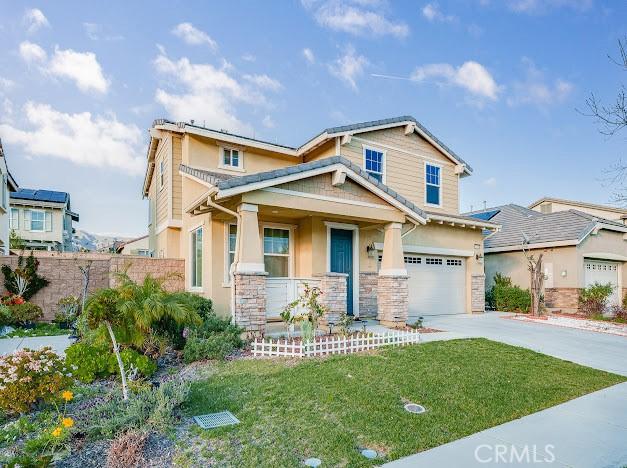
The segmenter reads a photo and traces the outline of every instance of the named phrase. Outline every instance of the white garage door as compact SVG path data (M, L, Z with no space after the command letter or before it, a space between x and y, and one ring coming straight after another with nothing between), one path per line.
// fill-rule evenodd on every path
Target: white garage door
M606 284L611 283L614 287L613 293L608 302L609 305L618 305L620 301L620 292L618 286L618 280L619 264L610 262L606 262L586 259L584 262L584 268L585 272L584 277L586 287L596 283Z
M452 314L460 314L465 312L466 290L465 259L458 257L449 257L429 255L412 255L406 254L405 263L409 277L409 323L413 323L420 316Z

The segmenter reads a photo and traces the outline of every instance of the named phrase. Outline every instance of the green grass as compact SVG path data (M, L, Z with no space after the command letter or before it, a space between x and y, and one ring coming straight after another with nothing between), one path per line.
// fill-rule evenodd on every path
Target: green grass
M186 409L190 416L229 409L241 420L240 425L204 431L193 429L205 440L206 452L216 463L231 466L297 466L307 457L322 458L324 466L370 466L434 447L626 380L622 377L588 368L523 349L481 339L429 343L401 348L390 348L368 355L337 356L325 359L291 360L239 360L216 365L210 378L194 383ZM429 410L425 415L413 415L402 410L406 401L421 403ZM358 448L372 447L384 455L376 461L368 461L359 454Z
M12 332L6 335L0 337L0 339L18 337L25 337L48 336L67 335L71 334L71 330L67 329L61 329L56 323L37 323L33 329L17 328Z

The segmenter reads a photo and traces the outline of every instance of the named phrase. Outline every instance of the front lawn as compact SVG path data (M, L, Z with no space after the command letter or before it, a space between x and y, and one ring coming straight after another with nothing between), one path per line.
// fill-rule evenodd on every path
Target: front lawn
M249 359L217 364L209 379L194 382L187 408L188 415L199 415L228 409L241 421L240 425L210 430L192 429L203 441L204 449L193 448L194 444L179 443L179 461L193 463L201 456L221 465L236 466L298 466L308 457L321 458L324 466L370 466L428 449L626 380L626 378L580 366L528 350L481 339L429 343L401 348L390 348L369 354L305 360L269 360ZM406 413L402 405L409 401L424 405L429 411L421 415ZM364 447L375 449L384 456L369 462L358 451Z
M19 327L7 334L0 337L0 339L20 337L28 337L51 336L68 335L72 333L72 330L60 328L56 323L37 323L34 328L21 328Z

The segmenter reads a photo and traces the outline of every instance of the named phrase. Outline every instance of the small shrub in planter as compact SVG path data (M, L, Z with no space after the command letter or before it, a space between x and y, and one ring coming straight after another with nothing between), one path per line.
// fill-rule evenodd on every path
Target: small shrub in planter
M60 394L61 390L67 388L72 382L67 368L63 360L48 347L39 350L31 350L27 349L16 351L11 354L0 357L0 408L11 414L27 412L37 401L52 401Z
M18 325L24 328L34 328L34 323L43 317L43 313L41 307L31 302L24 302L9 306L14 324Z
M193 332L191 332L187 339L183 352L184 362L189 363L201 360L214 359L223 359L236 348L236 344L233 335L225 333L218 333L205 336L200 336Z

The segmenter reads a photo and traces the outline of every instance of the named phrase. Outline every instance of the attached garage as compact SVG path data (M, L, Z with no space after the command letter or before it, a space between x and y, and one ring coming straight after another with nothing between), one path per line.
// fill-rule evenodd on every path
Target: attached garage
M456 257L432 255L405 254L405 264L409 277L408 283L409 295L409 314L408 323L414 323L421 316L460 314L466 313L466 259L462 257Z
M616 305L620 304L619 272L620 264L615 262L602 261L589 259L584 259L584 274L585 288L595 283L605 284L610 283L613 285L614 289L613 293L608 302L609 305Z

